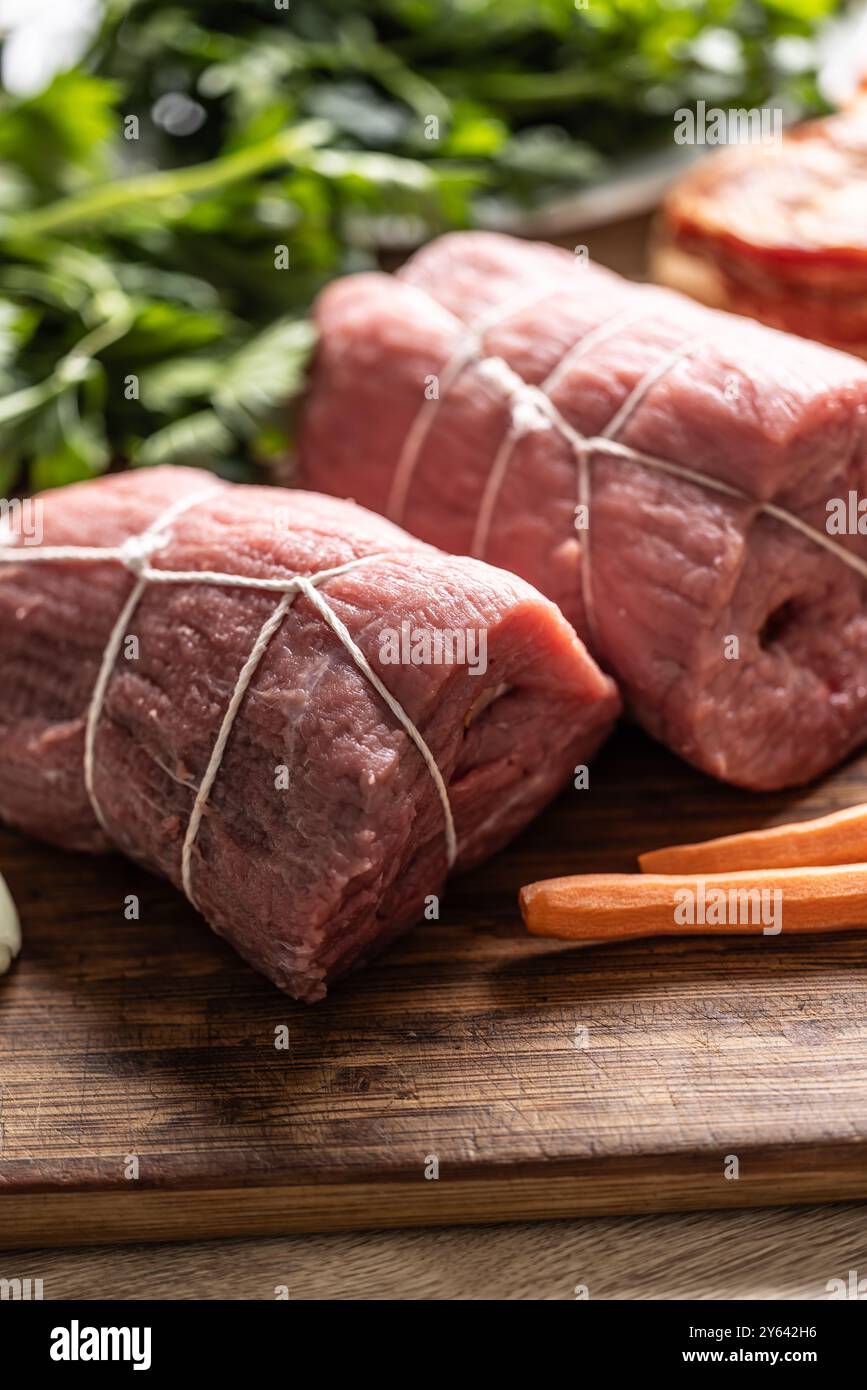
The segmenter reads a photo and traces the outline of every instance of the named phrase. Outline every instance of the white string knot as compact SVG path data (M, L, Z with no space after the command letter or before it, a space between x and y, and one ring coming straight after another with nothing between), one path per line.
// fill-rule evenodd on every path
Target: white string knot
M507 399L512 429L516 435L521 436L531 432L551 429L550 402L543 392L529 385L511 369L504 359L497 357L482 358L478 365L478 373L504 392Z
M149 568L149 561L152 555L167 545L170 539L170 534L152 531L128 537L119 548L118 555L121 562L129 571L139 579L143 577Z
M635 464L672 476L754 507L757 512L792 528L867 580L867 560L796 515L771 502L763 502L729 483L674 461L646 453L618 439L655 385L703 345L702 337L687 339L663 354L639 379L606 426L594 435L585 435L569 423L551 398L576 363L626 327L648 317L657 292L651 287L641 287L634 299L576 341L537 388L526 381L500 356L483 354L485 333L534 301L532 295L520 294L488 309L468 328L455 314L451 315L461 331L450 357L441 370L438 396L424 399L404 439L395 468L386 511L389 519L402 523L416 468L445 395L469 366L501 392L509 412L509 425L495 452L479 502L470 547L471 555L483 560L488 547L495 509L513 456L521 439L532 430L553 429L571 447L576 465L577 503L581 510L581 550L580 583L589 633L594 641L597 635L592 594L590 516L594 456ZM552 297L549 285L534 296L537 303Z
M513 400L511 404L511 420L514 431L521 437L529 433L546 431L552 429L552 423L548 413L538 400L532 399L529 394L525 399Z

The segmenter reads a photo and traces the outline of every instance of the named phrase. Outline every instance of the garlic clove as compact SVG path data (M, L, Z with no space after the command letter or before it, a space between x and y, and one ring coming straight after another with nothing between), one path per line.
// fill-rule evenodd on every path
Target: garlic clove
M0 975L4 974L9 968L13 959L18 955L21 945L21 933L19 916L14 901L3 877L0 874Z

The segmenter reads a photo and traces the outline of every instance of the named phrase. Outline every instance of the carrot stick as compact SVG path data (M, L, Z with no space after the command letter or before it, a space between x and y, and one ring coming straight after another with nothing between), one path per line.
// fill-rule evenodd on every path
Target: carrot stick
M738 870L852 864L867 860L867 805L858 805L822 818L651 851L640 856L639 863L643 872L668 874L719 873Z
M535 935L577 941L591 938L608 941L662 935L685 935L826 932L867 927L867 862L838 867L753 871L697 877L648 874L593 874L551 879L523 887L520 894L521 909L527 929Z

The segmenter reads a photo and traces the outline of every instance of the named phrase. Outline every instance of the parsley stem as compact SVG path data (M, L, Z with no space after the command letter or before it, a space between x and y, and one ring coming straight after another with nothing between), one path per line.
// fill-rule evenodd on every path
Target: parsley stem
M13 219L8 228L8 235L24 238L58 234L106 220L124 212L175 198L207 194L284 164L290 164L329 138L332 129L326 122L314 120L286 129L254 145L197 165L133 176L73 195Z
M128 332L134 317L131 304L124 296L118 295L110 317L90 331L60 360L51 375L43 381L24 388L6 397L0 404L0 426L25 416L40 408L82 380L86 374L90 364L97 355Z

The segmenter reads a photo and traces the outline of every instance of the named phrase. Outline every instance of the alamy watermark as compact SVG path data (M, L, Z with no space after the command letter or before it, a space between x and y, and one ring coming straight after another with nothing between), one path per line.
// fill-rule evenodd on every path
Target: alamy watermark
M701 926L723 925L762 926L764 935L778 935L782 929L782 890L778 888L724 888L699 880L694 888L686 887L674 890L674 922L679 925Z
M860 498L855 490L850 490L845 498L831 498L826 505L827 516L826 528L828 535L856 535L867 536L867 499Z
M770 147L779 146L782 140L783 128L783 113L781 108L730 108L708 107L704 100L698 100L695 110L681 107L674 114L674 142L679 145L756 145Z
M15 499L0 499L0 545L18 539L25 545L41 546L43 537L43 502L39 499Z
M867 1277L859 1277L858 1269L850 1269L846 1279L839 1277L828 1280L825 1287L830 1300L850 1299L860 1301L867 1299Z
M383 628L379 635L379 657L382 664L425 666L458 665L467 667L471 675L483 675L487 670L487 630L483 628L451 629L417 628L405 619L398 628Z
M145 1326L82 1326L76 1318L67 1326L59 1325L51 1330L50 1359L57 1362L130 1362L134 1371L145 1371L150 1369L152 1361L152 1328Z
M0 1278L0 1301L41 1301L44 1297L44 1284L41 1278L31 1278Z

